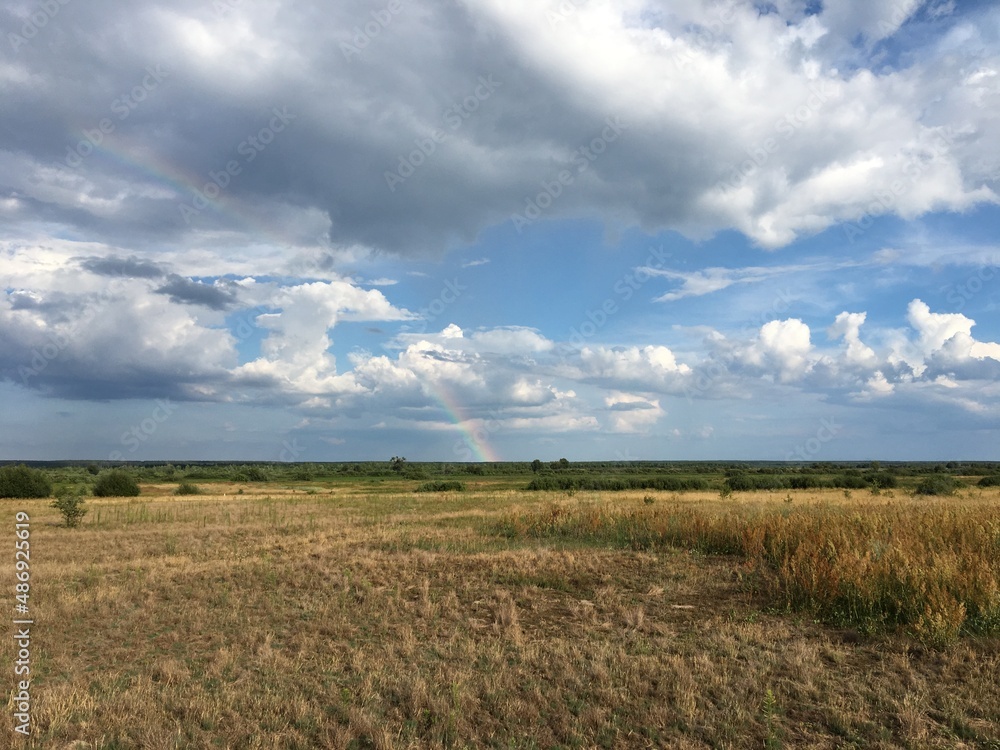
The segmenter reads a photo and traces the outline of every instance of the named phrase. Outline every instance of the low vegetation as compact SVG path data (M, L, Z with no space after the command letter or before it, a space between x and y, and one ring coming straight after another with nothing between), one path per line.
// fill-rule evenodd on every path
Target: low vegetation
M966 501L927 505L908 502L860 507L822 505L804 508L762 510L736 505L711 512L682 503L663 508L627 510L587 503L510 515L500 528L509 537L535 537L600 542L632 549L686 548L707 554L740 556L745 562L748 583L764 592L775 606L809 613L833 625L854 627L865 633L900 632L937 647L952 642L962 634L995 634L1000 632L1000 518L993 503Z
M458 481L434 481L432 482L426 482L417 487L416 492L440 492L465 491L465 483Z
M997 580L999 491L969 487L947 498L823 490L735 493L727 501L710 491L525 492L525 476L467 475L467 491L415 494L406 469L392 475L333 480L317 469L308 485L204 480L199 497L172 497L185 468L159 482L144 482L141 497L94 498L76 530L65 529L46 499L0 503L0 525L11 529L17 509L32 515L32 615L41 625L32 631L34 747L177 747L333 748L548 747L831 747L994 748L1000 736L1000 642L991 610ZM12 664L14 641L7 638L0 652Z

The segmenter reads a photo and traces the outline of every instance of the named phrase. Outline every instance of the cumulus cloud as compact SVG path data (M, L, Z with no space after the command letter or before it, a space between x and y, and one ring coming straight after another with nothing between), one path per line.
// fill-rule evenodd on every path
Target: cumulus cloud
M213 398L228 379L230 370L236 363L234 340L228 330L205 327L196 317L182 307L148 293L148 288L140 280L128 280L101 294L80 293L72 299L72 314L59 313L41 304L29 307L16 304L16 295L0 296L0 371L6 379L59 396L82 399L114 399L167 396L178 399Z
M380 291L363 289L343 280L328 282L316 282L281 288L269 303L278 311L259 314L256 319L257 324L268 332L261 345L261 357L242 365L236 372L237 378L252 382L265 382L289 386L298 391L311 394L348 392L356 387L352 378L338 375L335 359L328 351L332 343L328 333L340 320L381 321L412 319L412 313L393 307Z
M799 379L812 368L814 361L811 355L813 348L809 326L798 319L772 320L761 327L756 339L744 345L737 345L735 356L737 362L743 366L755 371L774 375L780 382L789 382Z
M876 363L877 357L874 351L860 340L860 328L866 321L867 313L854 313L842 312L836 318L834 324L827 329L827 336L834 340L842 338L846 346L844 357L847 364L862 367L869 367Z
M648 398L637 394L632 394L615 391L606 396L604 400L606 406L611 413L611 430L620 433L645 433L662 417L667 413L661 408L659 399Z
M670 348L658 345L651 345L643 347L622 347L618 348L596 347L585 347L579 351L579 378L594 382L632 387L659 392L674 392L679 389L684 377L690 373L690 366L678 362Z
M933 313L925 302L916 298L908 306L907 319L918 335L907 350L897 353L900 358L908 362L918 375L923 374L929 360L935 362L937 369L967 364L969 360L989 360L1000 364L1000 347L997 343L976 341L971 334L975 321L960 313Z

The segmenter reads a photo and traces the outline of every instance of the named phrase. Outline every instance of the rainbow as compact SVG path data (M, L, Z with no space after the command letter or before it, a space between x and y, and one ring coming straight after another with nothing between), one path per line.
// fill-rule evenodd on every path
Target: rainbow
M221 189L216 197L210 198L203 189L211 180L206 177L187 172L137 144L132 144L119 133L115 132L107 135L101 144L93 145L93 153L83 158L90 158L96 154L148 176L169 187L178 194L178 199L189 205L196 194L201 194L211 209L253 229L261 235L283 245L291 244L257 219L256 215L240 206L238 202L228 199L225 189ZM458 429L463 439L479 462L497 462L502 460L488 441L488 433L482 426L485 420L468 417L462 404L444 386L436 388L429 387L431 394Z
M441 405L448 416L457 427L462 436L463 440L471 449L480 462L498 462L502 460L489 443L486 430L477 427L483 420L468 417L459 401L443 386L432 390L432 395Z
M140 145L131 143L119 133L108 134L101 144L95 145L91 142L93 152L83 159L99 154L103 157L154 179L170 188L176 193L178 201L192 207L195 196L199 194L204 198L208 208L247 226L261 235L283 245L292 244L260 221L252 211L242 208L238 202L227 198L227 189L220 189L217 196L210 198L204 191L205 185L214 184L208 177L185 171ZM238 175L232 179L239 180Z

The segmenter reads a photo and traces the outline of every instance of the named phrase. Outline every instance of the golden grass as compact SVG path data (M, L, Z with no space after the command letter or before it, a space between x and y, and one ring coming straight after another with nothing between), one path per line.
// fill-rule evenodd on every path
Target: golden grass
M11 530L16 509L32 515L32 590L35 736L22 746L45 748L721 747L994 747L1000 736L1000 645L994 636L963 637L945 650L923 648L909 636L864 637L768 609L770 593L747 589L748 568L739 559L665 547L634 550L572 535L507 539L492 532L505 520L548 514L557 500L569 515L594 507L606 516L665 512L666 505L712 517L738 507L746 517L790 508L780 497L759 496L722 504L717 497L655 494L656 503L645 507L642 493L611 496L581 494L569 502L544 493L492 492L362 495L349 489L307 495L270 488L270 495L94 500L79 530L58 527L58 513L39 500L11 503L0 510L0 522ZM820 502L850 516L834 494L795 494L791 509ZM960 500L966 506L995 514L997 496ZM891 506L868 501L858 512L883 514ZM3 731L0 746L15 746L13 732Z
M791 610L804 610L834 624L857 627L866 632L902 630L931 645L945 645L963 634L994 634L1000 631L1000 513L995 499L978 494L964 499L914 499L814 504L803 508L745 504L712 509L678 501L656 509L629 510L595 503L553 504L546 510L508 514L501 527L507 535L593 540L636 549L682 547L710 554L741 555L764 590Z

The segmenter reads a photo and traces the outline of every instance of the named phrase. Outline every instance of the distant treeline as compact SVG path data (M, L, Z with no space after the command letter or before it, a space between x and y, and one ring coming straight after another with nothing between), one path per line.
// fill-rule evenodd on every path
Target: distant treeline
M573 462L563 459L556 461L521 461L482 463L447 462L411 462L404 459L400 462L383 461L313 462L151 461L122 462L116 461L0 461L0 465L25 464L30 467L49 470L89 471L92 475L104 469L125 467L143 478L173 477L179 474L195 479L203 479L256 481L262 478L290 478L296 476L359 476L386 477L408 472L423 472L430 476L456 475L487 476L574 474L595 476L622 475L710 475L716 477L738 475L831 475L878 470L899 477L944 474L963 476L1000 475L1000 462L966 461L931 462L851 461L838 462L718 461L593 461Z
M551 461L476 463L452 462L411 462L396 455L387 461L302 463L280 462L132 462L82 461L24 462L28 467L0 461L0 496L37 496L49 493L95 494L99 480L113 469L122 469L140 483L270 482L283 484L402 480L436 483L495 478L533 490L592 491L640 490L691 491L705 490L729 492L834 488L919 491L919 487L1000 486L1000 462L888 462L868 461L800 463L757 461L603 461L571 462L566 459Z
M691 491L711 489L709 481L702 478L686 478L671 476L618 477L596 476L567 476L547 475L534 478L528 485L526 489L535 491L544 490L576 490L609 491L640 490Z

